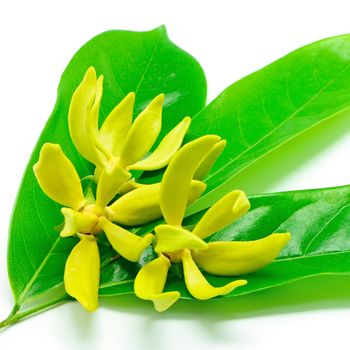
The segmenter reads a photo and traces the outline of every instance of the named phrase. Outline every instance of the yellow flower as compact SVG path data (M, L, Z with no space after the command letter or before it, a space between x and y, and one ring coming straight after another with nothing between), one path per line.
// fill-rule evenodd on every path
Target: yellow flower
M272 234L265 238L254 241L244 242L207 242L203 240L235 221L249 210L250 206L248 199L243 192L237 190L230 192L210 208L191 231L181 226L184 216L192 181L194 176L203 177L224 146L217 136L208 135L191 142L182 147L171 161L163 177L160 190L160 205L166 224L158 225L155 229L156 236L153 249L158 253L158 258L146 264L139 272L135 280L134 287L135 293L139 298L153 301L156 311L163 311L167 309L179 299L180 295L178 291L163 292L171 263L182 263L186 287L192 296L197 299L203 300L230 293L237 287L245 285L247 280L237 280L220 287L214 287L205 279L198 266L207 272L217 275L234 276L253 272L272 262L291 237L289 233Z
M110 112L100 128L98 128L98 119L103 87L103 75L97 78L94 67L89 67L82 81L73 94L69 111L69 129L72 141L80 154L96 166L95 176L98 180L104 170L116 168L126 171L135 170L155 170L165 167L180 147L191 121L189 117L185 118L164 137L156 149L148 156L151 149L155 143L161 130L162 120L162 107L165 95L160 94L149 103L136 119L132 122L135 94L131 92ZM126 188L133 189L137 186L133 181Z
M78 300L86 310L93 311L97 306L98 290L100 269L99 268L100 262L97 244L95 236L103 230L114 249L127 260L135 262L146 247L150 245L154 236L150 234L140 237L110 222L110 210L107 205L130 176L128 172L116 167L103 171L97 185L96 196L96 201L90 196L85 197L83 191L79 177L73 165L57 144L45 143L41 150L39 160L33 167L34 172L39 184L44 192L53 200L64 206L61 210L65 220L63 229L60 234L62 238L77 234L80 240L67 260L64 279L67 292ZM148 198L147 189L140 189L132 192L133 196L118 204L119 198L114 204L122 213L119 217L120 221L126 221L129 212L133 210L133 220L142 223L151 216L156 214L160 215L159 200L153 198L147 202L143 202L144 197ZM133 200L139 201L137 208L133 208ZM199 181L192 187L197 189ZM145 217L144 213L148 213Z

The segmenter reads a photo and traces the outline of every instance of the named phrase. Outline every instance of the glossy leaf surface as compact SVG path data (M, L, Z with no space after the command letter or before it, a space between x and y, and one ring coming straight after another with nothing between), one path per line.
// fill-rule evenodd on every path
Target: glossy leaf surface
M317 42L301 48L233 84L193 118L187 140L210 133L219 135L228 141L224 151L205 180L207 184L206 193L188 209L188 214L192 214L210 206L221 196L235 188L235 184L238 175L242 176L248 167L277 148L320 123L350 109L350 35L342 35ZM154 181L151 177L144 181Z

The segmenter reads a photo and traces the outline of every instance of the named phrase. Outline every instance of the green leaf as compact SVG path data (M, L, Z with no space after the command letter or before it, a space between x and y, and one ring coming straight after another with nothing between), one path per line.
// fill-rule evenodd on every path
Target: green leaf
M205 134L218 134L228 141L226 149L218 160L210 173L206 178L207 188L206 192L200 199L190 206L187 213L192 214L208 207L220 197L235 188L238 174L242 178L245 170L255 162L287 142L324 121L350 109L350 34L323 40L301 48L237 82L229 87L211 103L194 117L191 126L188 139L192 139ZM245 187L249 193L249 182Z
M104 74L104 91L101 110L101 120L105 118L113 107L130 91L136 91L136 113L140 112L155 95L165 92L165 101L163 113L163 134L187 115L194 115L204 106L206 94L206 86L204 74L197 61L172 43L168 38L164 26L147 32L110 31L97 36L84 45L75 55L64 72L59 85L56 105L34 150L26 170L15 205L11 223L8 256L8 272L16 303L15 310L20 309L24 303L52 289L58 289L61 297L66 298L62 286L64 266L69 252L77 241L73 238L60 239L57 228L62 221L60 207L45 195L39 187L32 171L32 166L38 159L39 150L44 142L59 143L67 155L72 161L81 177L92 174L93 166L79 156L69 137L67 122L67 114L72 94L89 66L94 66L99 74ZM102 280L122 281L130 277L130 271L122 260L115 260L113 257L102 255L102 265L110 260L114 261L113 269L106 270Z
M263 195L250 197L252 208L247 214L238 221L211 237L209 241L253 240L261 238L273 232L292 232L292 239L281 253L276 261L259 271L239 278L244 278L248 280L248 284L237 289L226 297L230 297L247 294L293 282L310 277L329 275L350 275L350 185L336 188L298 191ZM181 297L185 299L191 298L182 280L173 276L168 279L167 290L177 290L181 292ZM121 294L127 290L132 294L132 281L127 285L120 286L116 285L102 288L101 295L110 296ZM209 281L217 286L225 284L236 278L232 277L222 277L206 275ZM203 213L190 218L189 222L196 222Z

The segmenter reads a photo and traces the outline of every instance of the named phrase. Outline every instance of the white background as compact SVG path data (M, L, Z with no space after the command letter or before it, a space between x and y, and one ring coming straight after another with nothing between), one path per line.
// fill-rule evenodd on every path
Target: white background
M350 32L350 3L346 1L207 1L131 1L63 1L2 1L0 7L0 212L0 318L5 318L11 307L12 298L6 272L7 230L12 207L22 174L33 147L54 105L59 78L70 58L81 45L100 32L111 29L148 30L162 24L166 25L171 39L198 59L206 72L210 100L231 83L301 46L326 37ZM75 303L59 307L20 323L0 333L0 349L115 349L185 349L189 348L212 349L304 349L349 348L350 293L340 301L329 300L313 302L313 294L323 289L322 283L307 297L308 303L293 302L293 289L285 288L279 292L288 295L293 306L283 303L279 305L278 298L270 295L256 295L237 302L212 301L198 304L181 302L166 314L156 314L149 304L130 298L120 298L114 302L104 303L95 314L87 314ZM313 142L315 133L308 133L303 139L284 148L273 157L269 157L264 169L257 164L250 178L256 180L248 192L260 192L340 185L350 183L349 151L350 147L350 118L345 116L319 127L317 131L323 142ZM323 283L333 284L331 279Z

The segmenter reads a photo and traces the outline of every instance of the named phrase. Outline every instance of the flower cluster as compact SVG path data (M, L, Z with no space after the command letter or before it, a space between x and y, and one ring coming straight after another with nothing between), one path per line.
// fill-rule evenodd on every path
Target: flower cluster
M187 116L161 140L156 148L151 151L161 131L164 94L155 97L133 122L133 115L135 95L131 92L112 110L99 129L98 122L103 86L103 76L97 78L95 70L91 67L87 71L82 81L73 94L68 115L69 132L73 143L80 154L95 165L94 179L96 183L96 192L84 191L78 173L58 144L44 143L38 161L34 166L34 172L40 186L47 195L62 206L64 224L60 233L61 237L77 236L80 240L71 252L67 260L64 275L64 282L67 293L78 300L87 311L94 311L98 306L98 295L100 275L100 260L97 237L103 231L113 249L126 260L137 262L145 249L151 245L159 256L142 267L136 277L134 287L136 296L153 301L156 311L165 311L181 296L178 291L163 292L169 268L172 263L182 263L185 283L192 296L198 299L207 299L228 293L237 287L246 284L246 280L237 280L221 287L214 287L207 281L201 271L216 275L235 276L255 271L272 262L291 237L289 233L272 234L260 240L245 242L205 242L206 238L233 222L249 210L249 201L243 192L236 190L227 194L209 209L191 230L181 226L187 205L198 199L205 190L204 178L225 147L226 142L215 135L203 136L181 147L185 135L192 120ZM143 186L132 177L132 170L144 171L161 169L167 167L161 182ZM125 227L144 224L164 217L165 223L155 227L154 232L150 232L141 237L129 231Z

